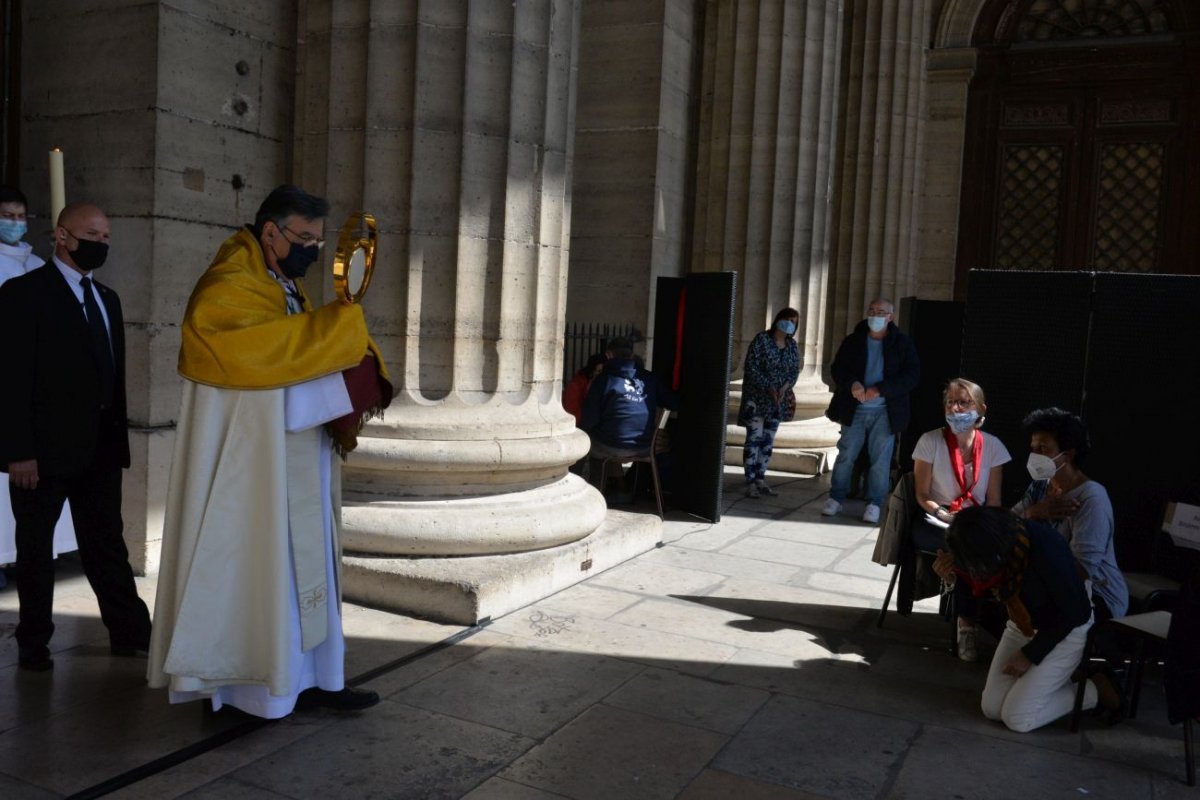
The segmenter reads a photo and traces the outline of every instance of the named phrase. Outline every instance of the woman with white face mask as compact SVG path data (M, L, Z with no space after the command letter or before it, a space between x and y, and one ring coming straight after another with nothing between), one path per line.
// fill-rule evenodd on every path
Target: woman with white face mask
M796 309L784 308L776 314L770 329L757 334L748 348L743 367L743 386L737 424L746 428L743 462L746 479L746 496L752 498L778 494L764 480L772 452L775 435L781 422L790 421L795 412L794 397L790 392L799 374L800 356L795 337L799 321L799 313Z
M1011 510L1023 518L1048 522L1067 540L1079 566L1091 583L1097 621L1124 615L1128 609L1128 590L1116 560L1114 542L1114 518L1111 503L1104 487L1087 476L1080 468L1090 449L1088 432L1081 418L1060 408L1045 408L1030 413L1023 422L1023 427L1030 440L1030 452L1027 465L1032 480L1023 497Z
M963 508L983 506L1000 506L1002 466L1012 458L1000 439L981 431L987 409L983 388L966 378L955 378L948 383L943 395L946 426L924 433L914 446L914 489L918 505L935 523L920 515L912 527L913 540L918 549L928 552L945 551L944 529ZM958 612L958 657L966 662L977 660L978 601L967 587L965 581L959 581L954 591Z
M32 245L22 240L27 233L26 196L16 187L0 186L0 285L7 280L26 273L42 265L44 261L32 252Z

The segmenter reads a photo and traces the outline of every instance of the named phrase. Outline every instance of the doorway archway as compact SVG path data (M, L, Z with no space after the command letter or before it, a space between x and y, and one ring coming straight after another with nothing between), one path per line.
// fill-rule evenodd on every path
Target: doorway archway
M1200 67L1197 11L1182 0L991 0L978 15L973 41L978 51L977 68L969 90L956 266L956 296L965 293L967 269L975 268L1200 273L1200 227L1193 223L1200 207Z

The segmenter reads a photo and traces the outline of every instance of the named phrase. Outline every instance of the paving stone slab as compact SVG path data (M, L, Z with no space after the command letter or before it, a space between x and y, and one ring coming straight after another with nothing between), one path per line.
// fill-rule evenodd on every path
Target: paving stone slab
M548 792L500 778L494 777L485 782L465 796L462 800L561 800L563 795Z
M644 800L674 798L726 743L728 738L720 734L619 709L598 705L590 709L519 759L502 773L502 777L579 800Z
M335 721L337 717L318 713L300 713L264 726L234 741L118 790L105 797L115 800L158 800L169 797L192 796L189 792L205 791L201 794L206 797L223 797L219 791L209 791L211 784L226 786L230 792L242 791L248 793L240 796L257 797L252 792L266 791L234 781L223 782L224 777L236 770L311 734ZM270 794L275 798L283 795Z
M756 533L762 536L790 541L824 545L843 549L853 546L862 541L870 529L863 523L852 524L848 521L834 521L821 517L819 521L814 521L808 516L793 516L774 521L769 525L759 528Z
M554 648L630 660L650 666L666 667L696 674L705 674L715 669L737 651L734 647L681 634L655 631L604 620L594 620L565 613L539 604L510 615L493 624L496 629L520 639L532 639Z
M1154 796L1152 780L1146 772L1124 768L1105 761L956 731L926 726L908 749L890 795L896 799L969 798L1093 798L1119 800L1148 800ZM948 769L946 765L964 765L964 769Z
M589 580L591 586L608 588L654 596L676 593L695 593L719 584L724 577L719 574L691 569L685 569L638 559L609 570Z
M665 670L647 669L603 700L608 705L726 734L736 733L768 699L769 693L758 689L714 682Z
M740 648L750 648L796 656L812 651L814 635L794 626L780 624L772 620L761 620L739 610L728 610L705 603L707 597L699 596L692 600L681 598L660 599L650 598L612 618L613 622L667 633L682 632L693 638L725 644Z
M543 602L550 604L562 612L597 619L606 619L643 599L644 595L620 590L594 586L589 582L573 586L547 598Z
M905 751L920 729L917 723L786 696L776 696L767 703L711 764L713 768L830 797L851 800L882 796L894 766L903 759Z
M730 555L768 560L800 567L826 568L840 556L840 551L834 548L820 545L793 542L756 535L744 537L722 549L720 552Z
M387 700L360 715L337 718L337 722L230 775L235 780L297 798L328 797L351 797L362 800L404 797L437 798L459 798L533 745L532 739Z
M825 800L826 796L789 788L718 770L707 769L698 776L679 796L677 800L728 800L733 797L742 800Z
M429 678L393 696L396 700L425 709L539 739L544 737L643 670L640 665L592 654L574 653L521 641L513 646L492 647Z
M752 577L760 580L786 583L798 573L794 566L776 563L768 558L748 558L719 553L694 550L684 547L668 546L646 554L644 561L709 572L727 576Z

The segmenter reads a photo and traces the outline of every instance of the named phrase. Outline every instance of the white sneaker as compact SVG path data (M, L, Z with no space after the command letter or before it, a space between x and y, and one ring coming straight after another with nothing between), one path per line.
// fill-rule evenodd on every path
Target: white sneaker
M880 517L880 506L873 504L868 504L865 509L862 517L862 521L872 524L878 524Z
M977 659L976 638L977 630L976 626L965 627L959 626L957 633L957 649L959 659L966 662L975 662Z
M828 498L822 508L821 513L824 516L833 516L838 514L842 508L842 504L832 498Z

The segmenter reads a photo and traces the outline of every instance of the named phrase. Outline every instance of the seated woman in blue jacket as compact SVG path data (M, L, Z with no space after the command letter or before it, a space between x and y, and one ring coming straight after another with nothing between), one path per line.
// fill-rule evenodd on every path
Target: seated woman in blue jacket
M634 456L647 451L655 430L656 415L658 407L675 408L675 395L659 381L656 375L639 367L633 353L632 341L622 336L612 340L606 348L607 359L602 373L592 380L583 404L583 413L579 426L591 439L590 455L594 458L614 458Z
M986 718L1001 721L1014 732L1029 732L1067 714L1073 707L1075 692L1071 677L1080 663L1087 636L1093 623L1091 603L1070 549L1061 535L1047 524L1020 518L1008 510L996 507L970 507L958 512L945 535L949 552L940 551L933 568L946 581L966 580L977 595L990 591L1005 605L1009 618L990 666L980 705ZM1120 699L1108 678L1102 674L1089 678L1084 697L1084 709L1094 708L1100 701L1109 712L1119 713Z

